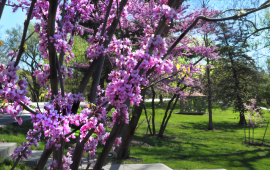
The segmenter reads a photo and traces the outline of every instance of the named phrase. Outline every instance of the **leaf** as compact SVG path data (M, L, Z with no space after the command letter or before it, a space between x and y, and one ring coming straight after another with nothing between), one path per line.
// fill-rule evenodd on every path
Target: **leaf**
M1 39L0 42L0 48L4 43Z
M25 43L24 48L26 52L27 49L27 45Z
M177 64L176 66L177 70L179 70L181 66L182 65Z

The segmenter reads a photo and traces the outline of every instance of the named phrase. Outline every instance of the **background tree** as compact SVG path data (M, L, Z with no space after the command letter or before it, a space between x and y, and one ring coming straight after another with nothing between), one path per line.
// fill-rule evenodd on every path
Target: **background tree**
M255 65L255 61L247 55L248 47L243 41L245 37L245 30L239 29L237 33L232 34L226 30L225 25L221 25L222 34L219 38L221 43L219 45L220 56L222 56L221 60L214 62L214 67L212 75L213 79L213 97L215 101L222 101L221 106L226 107L233 105L235 111L237 111L240 113L240 117L239 124L243 124L245 121L244 112L246 111L243 103L248 103L250 98L255 97L258 93L258 84L261 80L260 76ZM243 24L241 27L243 28Z
M40 90L41 88L36 77L34 74L35 70L39 68L39 63L43 62L42 61L42 58L39 53L39 43L40 39L38 38L38 34L34 33L34 29L35 29L33 25L30 25L27 32L27 37L31 35L31 36L26 42L24 46L24 50L25 50L24 54L22 56L20 65L22 70L20 74L22 74L22 76L26 78L29 84L29 90L31 94L32 101L36 103L39 98L40 94ZM9 30L6 30L5 33L7 35L1 50L0 53L0 58L6 58L7 54L11 51L17 51L19 48L23 31L23 29L21 26L17 25L17 27Z

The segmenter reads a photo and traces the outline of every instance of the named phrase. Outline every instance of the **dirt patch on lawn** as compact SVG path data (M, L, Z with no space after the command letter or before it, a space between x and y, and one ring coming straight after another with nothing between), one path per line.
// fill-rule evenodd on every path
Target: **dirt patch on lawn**
M132 140L130 146L137 147L142 146L149 147L153 147L149 144L141 141L136 140Z
M127 164L125 163L132 164L138 164L143 162L142 159L132 157L125 159L121 160L116 158L111 158L107 159L106 164L107 165L122 164Z

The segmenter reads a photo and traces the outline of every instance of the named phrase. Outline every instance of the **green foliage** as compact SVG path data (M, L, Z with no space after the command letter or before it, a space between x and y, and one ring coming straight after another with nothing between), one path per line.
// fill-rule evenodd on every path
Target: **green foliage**
M78 36L77 35L74 39L74 44L72 52L74 53L74 58L72 58L69 66L67 66L73 68L73 78L69 78L67 77L65 81L65 90L68 92L76 93L78 87L80 82L81 81L86 70L85 68L78 68L74 66L74 63L76 63L84 65L84 62L88 64L90 64L89 63L85 56L85 53L89 45L88 45L87 41L82 38ZM85 91L84 96L89 92L90 86L91 85L88 85ZM91 79L90 82L91 84Z

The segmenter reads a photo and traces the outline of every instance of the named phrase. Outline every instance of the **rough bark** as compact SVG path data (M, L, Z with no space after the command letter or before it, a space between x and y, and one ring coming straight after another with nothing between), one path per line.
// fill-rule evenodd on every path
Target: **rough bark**
M128 125L128 126L125 127L125 129L124 133L122 137L122 142L117 153L117 156L119 159L123 159L129 157L129 145L133 135L134 135L136 128L142 112L143 108L143 102L141 102L137 107L136 104L133 108L132 113L132 117ZM146 89L142 89L141 94L144 100L145 94Z
M53 151L53 148L52 147L48 149L44 148L42 155L41 154L40 160L35 168L35 170L43 170L48 160L48 159Z
M119 124L118 121L120 120L117 120L113 127L111 133L110 131L110 135L106 142L106 143L101 153L98 158L96 163L93 169L94 170L101 170L102 166L105 164L106 158L107 158L110 151L117 136L117 135L119 132L124 123L124 122L122 119Z

